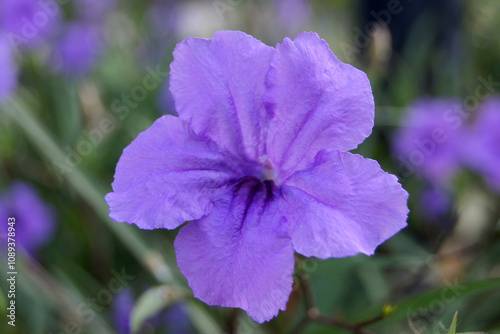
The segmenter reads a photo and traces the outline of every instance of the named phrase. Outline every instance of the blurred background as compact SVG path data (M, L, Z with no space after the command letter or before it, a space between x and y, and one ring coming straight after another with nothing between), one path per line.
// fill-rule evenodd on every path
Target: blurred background
M8 217L15 217L16 246L15 327L9 325L12 285L5 278L0 281L0 333L349 333L353 332L305 320L306 314L302 284L309 280L316 306L324 313L347 322L361 324L373 333L445 333L458 310L457 332L500 333L500 98L500 2L493 0L349 0L206 0L202 1L62 0L0 0L0 197L2 277L9 278ZM211 38L220 29L241 30L272 46L303 31L314 31L327 41L338 58L368 73L377 105L374 132L355 152L378 161L384 170L397 175L410 196L408 227L378 248L376 255L324 260L297 258L296 282L286 310L270 322L259 326L239 310L210 307L194 299L176 265L173 243L177 231L147 231L109 220L104 195L111 191L114 169L124 147L163 114L177 114L168 88L168 74L174 46L188 36Z

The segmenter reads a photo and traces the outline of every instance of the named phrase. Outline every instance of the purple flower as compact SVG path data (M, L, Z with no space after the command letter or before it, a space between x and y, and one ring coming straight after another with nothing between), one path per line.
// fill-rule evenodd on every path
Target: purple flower
M40 0L41 1L29 0L2 0L0 3L0 30L4 30L10 42L17 46L26 47L32 47L37 46L53 34L60 23L61 19L61 9L56 1Z
M14 60L14 56L10 46L6 38L0 33L0 95L0 104L16 89L17 83L17 69L16 64Z
M66 26L64 33L55 44L53 59L53 66L55 69L71 75L83 75L90 71L98 60L102 50L102 42L97 28L90 24L82 23L73 23Z
M464 149L464 162L469 166L482 174L490 188L495 191L500 191L500 101L500 97L494 97L487 101L480 107L478 117L475 123L468 133L466 143Z
M9 217L15 217L15 238L17 246L22 246L30 255L35 255L36 251L50 240L54 232L54 215L52 209L46 205L33 189L27 184L18 182L12 185L10 189L10 193L4 194L0 197L0 217L2 224L1 229L3 233L0 243L5 244L7 240L5 236L7 233L7 221Z
M283 27L291 31L299 29L305 25L310 19L312 10L308 1L302 0L277 0L276 5L279 13L278 17Z
M382 171L377 162L346 152L357 147L372 131L374 116L374 105L369 81L364 73L339 61L330 50L326 42L314 33L302 33L293 41L287 38L274 49L241 32L220 31L211 39L187 38L176 47L171 68L171 87L179 117L164 115L126 147L117 165L112 193L106 196L112 218L119 222L133 223L144 229L166 228L173 229L190 220L180 231L175 242L178 264L197 298L211 305L242 308L257 322L267 321L285 308L291 290L295 251L304 255L322 258L351 256L359 253L372 254L378 245L406 226L407 196L395 177Z
M397 154L397 158L400 164L400 172L407 176L415 171L436 185L443 184L449 181L458 170L460 165L460 144L463 136L461 126L454 115L460 106L459 102L451 99L422 99L415 102L410 108L401 128L394 138L394 149Z

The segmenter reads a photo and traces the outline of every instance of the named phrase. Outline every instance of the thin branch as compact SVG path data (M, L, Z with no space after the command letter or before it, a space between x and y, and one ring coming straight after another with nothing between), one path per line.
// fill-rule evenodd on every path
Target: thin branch
M386 318L387 316L383 314L381 314L370 318L356 323L356 325L360 327L364 327L377 322Z
M300 283L300 287L304 295L306 307L307 310L309 310L316 307L314 306L316 305L314 295L311 288L310 284L309 277L306 273L301 272L297 275Z
M300 270L297 274L302 292L303 292L307 311L306 318L302 320L296 328L291 332L295 334L299 333L302 328L307 324L307 321L314 321L325 324L341 328L347 329L351 331L355 334L375 334L363 328L363 327L358 324L351 324L334 318L321 313L316 306L314 296L310 285L309 276L305 273Z
M311 314L312 320L322 323L351 330L353 333L358 334L374 334L374 333L365 329L364 328L357 325L353 324L346 323L320 313L319 310L316 316L316 314ZM307 313L311 313L313 312L310 312L315 310L311 310Z

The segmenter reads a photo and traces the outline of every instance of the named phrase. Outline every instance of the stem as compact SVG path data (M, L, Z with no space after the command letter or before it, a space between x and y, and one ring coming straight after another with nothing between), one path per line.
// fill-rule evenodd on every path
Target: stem
M357 325L353 324L346 323L333 318L322 314L318 311L318 313L314 319L312 319L318 322L330 325L347 329L352 331L353 333L358 334L374 334L374 333L365 329L364 328Z
M300 270L297 274L302 292L303 292L307 311L306 319L305 317L292 332L292 334L297 334L307 323L307 321L313 321L349 330L355 334L374 334L374 333L363 328L363 326L359 324L350 324L326 315L320 312L316 305L313 293L310 284L309 278L307 274L301 271ZM376 321L371 321L368 323L372 323Z

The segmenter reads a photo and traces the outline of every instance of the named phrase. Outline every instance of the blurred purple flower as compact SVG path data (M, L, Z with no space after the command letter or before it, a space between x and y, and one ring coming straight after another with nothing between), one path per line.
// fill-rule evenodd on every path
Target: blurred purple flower
M176 47L171 68L171 89L179 117L163 116L126 148L117 165L112 192L106 196L113 220L135 224L144 229L166 228L173 229L189 221L180 231L175 242L178 264L197 298L211 305L243 308L257 322L267 321L285 309L292 286L295 250L304 255L322 258L351 256L360 253L373 254L377 246L406 226L408 196L394 176L384 172L376 161L346 152L357 147L371 132L374 119L374 106L370 83L364 73L339 61L330 50L328 44L315 33L302 33L293 41L287 38L274 49L241 32L220 31L211 39L188 38Z
M145 332L150 333L147 329L153 327L155 333L176 334L187 334L192 333L185 303L181 302L178 302L148 319L139 333ZM133 309L136 302L131 288L127 288L117 295L113 302L113 316L116 329L119 334L131 334L130 320Z
M434 219L438 219L445 215L450 209L452 202L449 194L446 190L439 187L431 187L426 189L421 198L420 203L421 210L425 216Z
M61 9L56 1L42 0L38 1L32 0L0 0L0 29L5 32L9 41L17 47L28 48L38 46L41 42L46 40L55 33L61 22Z
M158 321L164 324L164 328L167 329L166 333L171 334L186 334L193 333L189 320L187 307L186 303L182 302L178 302L168 308L164 314L157 317Z
M116 4L116 0L75 0L76 13L78 18L88 21L95 22L100 22L112 11Z
M1 230L5 235L7 232L7 221L8 217L15 217L15 239L18 246L22 246L30 255L35 255L36 251L47 243L53 235L55 226L53 211L37 194L33 188L27 184L19 182L12 185L9 193L3 194L0 198L0 218L2 222ZM1 239L0 243L5 244L7 240L3 234Z
M178 4L174 2L169 2L157 1L150 6L147 12L147 21L149 25L151 31L162 36L167 35L173 35L177 33L178 25L179 21Z
M277 0L276 4L278 11L278 18L281 25L287 29L287 31L303 30L304 25L307 24L311 17L312 11L311 7L309 2L305 0Z
M70 75L83 75L92 70L102 52L103 44L97 28L93 25L85 23L72 23L67 25L63 35L57 41L54 49L53 60L53 67L57 70Z
M394 137L393 146L400 164L400 173L409 175L415 171L436 185L447 183L460 168L460 147L463 134L463 129L449 116L461 106L458 101L450 99L422 99L417 101L411 106L402 126Z
M130 320L131 314L135 304L135 301L132 290L130 288L126 288L121 292L114 298L112 307L113 309L113 317L116 329L119 334L130 334L131 332Z
M178 3L172 2L157 1L150 5L146 13L144 18L148 33L148 37L142 41L138 49L140 58L147 64L156 64L160 63L166 58L167 54L171 53L176 41L175 37L178 30L179 16Z
M475 123L467 134L467 139L464 150L464 162L470 167L481 173L485 180L492 190L496 191L500 191L500 97L494 97L483 103L479 110L478 117Z
M13 51L10 44L4 36L0 32L0 99L0 104L11 94L13 93L16 88L17 84L17 67L14 58Z

